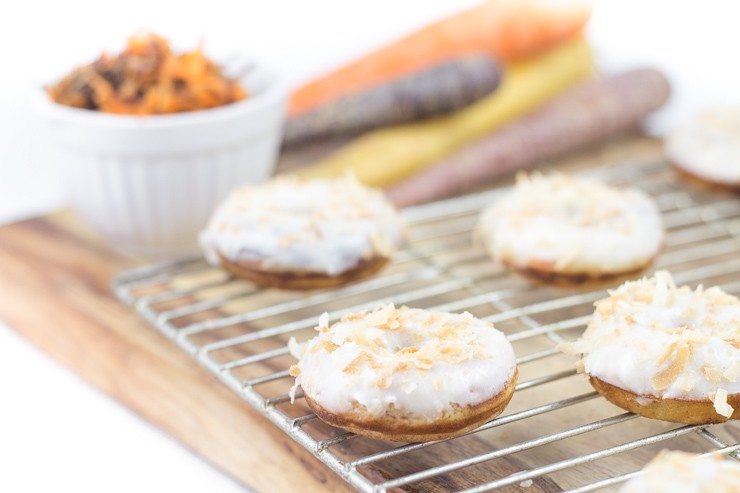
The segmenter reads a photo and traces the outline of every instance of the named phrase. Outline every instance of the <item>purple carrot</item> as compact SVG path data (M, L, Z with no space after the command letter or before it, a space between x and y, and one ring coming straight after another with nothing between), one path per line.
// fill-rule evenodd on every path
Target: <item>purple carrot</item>
M535 112L482 139L416 175L385 190L392 202L401 207L423 203L464 192L500 176L532 165L539 161L581 148L637 126L648 114L662 106L669 97L670 87L666 77L656 69L638 69L621 74L593 80L570 90Z
M441 115L466 106L489 94L497 88L501 78L501 67L487 55L471 55L453 59L358 93L351 94L287 121L283 145L288 146L332 136L357 134L372 129Z

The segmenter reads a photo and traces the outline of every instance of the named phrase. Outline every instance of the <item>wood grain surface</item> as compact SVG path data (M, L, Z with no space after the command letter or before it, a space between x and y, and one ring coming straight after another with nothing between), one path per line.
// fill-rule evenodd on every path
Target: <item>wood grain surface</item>
M64 212L47 217L28 220L0 228L0 318L39 348L86 380L174 437L189 449L255 491L351 491L347 485L312 456L200 367L184 353L141 321L131 309L115 300L108 286L116 273L135 264L112 253L70 213Z

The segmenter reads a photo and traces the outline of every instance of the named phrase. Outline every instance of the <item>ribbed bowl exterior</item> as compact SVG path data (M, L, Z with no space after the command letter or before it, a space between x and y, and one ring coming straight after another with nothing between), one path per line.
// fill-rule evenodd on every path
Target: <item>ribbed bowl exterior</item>
M197 235L206 224L215 207L235 187L241 184L262 182L272 173L278 142L274 130L225 149L215 149L178 156L121 156L84 152L67 149L70 199L76 211L118 251L134 256L161 257L191 253L197 250Z
M113 115L61 106L49 101L45 94L39 101L39 108L47 121L48 138L56 147L60 165L65 167L71 202L77 212L118 251L134 256L168 257L197 251L197 234L204 227L217 204L234 188L242 184L262 182L273 173L282 134L287 91L269 72L257 69L243 82L251 95L247 100L213 109L168 115L140 116Z

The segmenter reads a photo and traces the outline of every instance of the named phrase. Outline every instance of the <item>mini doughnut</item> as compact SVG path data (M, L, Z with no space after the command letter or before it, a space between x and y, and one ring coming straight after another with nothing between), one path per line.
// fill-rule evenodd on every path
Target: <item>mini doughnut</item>
M494 259L507 267L536 281L565 286L601 283L635 275L649 266L662 247L664 234L660 213L653 200L637 189L620 189L608 186L593 180L562 175L519 174L515 188L483 211L476 232Z
M348 315L329 327L327 314L321 316L317 329L319 334L301 347L292 340L291 351L300 361L289 370L296 379L292 392L301 384L308 406L326 423L369 437L391 441L418 442L448 438L476 428L501 413L511 398L518 374L513 349L503 334L491 325L468 314L435 313L417 309L387 305L371 311Z
M594 388L607 399L618 406L643 416L668 421L692 424L716 423L740 418L740 301L717 287L692 290L686 286L677 288L668 272L660 271L653 278L625 283L595 304L595 313L582 337L575 342L562 344L560 348L566 353L582 355L577 368L588 375Z
M717 456L701 456L684 452L670 451L663 451L654 458L643 470L639 475L630 480L620 489L618 493L736 493L740 491L740 463Z
M351 177L334 180L301 180L291 177L274 179L264 184L237 189L217 208L207 227L200 235L200 241L208 260L215 265L221 265L238 277L252 281L261 286L288 289L310 289L334 287L372 275L385 265L402 242L404 227L396 210L384 197L381 192L367 188Z
M740 107L718 109L705 111L690 121L674 129L666 138L665 152L668 159L682 174L705 185L717 186L735 191L740 193Z

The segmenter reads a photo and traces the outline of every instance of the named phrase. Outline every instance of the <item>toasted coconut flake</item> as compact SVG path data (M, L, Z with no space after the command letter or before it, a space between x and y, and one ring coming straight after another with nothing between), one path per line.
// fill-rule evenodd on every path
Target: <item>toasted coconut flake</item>
M396 310L395 306L392 304L381 306L374 311L369 313L365 316L364 325L367 327L376 327L382 329L388 329L388 322L392 320Z
M678 377L675 383L677 387L685 392L689 392L695 387L696 383L696 379L692 373L684 373Z
M288 348L291 355L296 358L300 359L304 353L307 347L307 343L298 343L294 337L290 337L288 344Z
M726 390L722 389L718 389L714 394L714 395L710 397L713 402L715 411L720 415L730 419L734 411L733 407L728 404L727 400L728 394Z
M288 393L290 400L291 404L294 404L297 390L300 385L300 375L297 375L293 385L290 389Z
M656 282L655 289L653 295L652 303L659 306L670 306L672 299L671 293L669 290L669 286L664 275L657 275L660 274L664 274L664 272L656 273Z
M708 381L713 384L718 384L722 382L723 378L723 373L718 369L713 367L703 366L700 369L701 372Z
M372 363L374 359L368 352L362 351L359 355L348 364L342 371L349 374L358 374L361 369L361 365L366 362L368 363Z
M695 344L704 344L709 343L711 339L709 335L705 333L701 332L697 330L685 329L682 333L683 337L684 337L689 341Z
M324 339L322 343L323 347L328 353L332 353L334 351L339 348L339 346L330 340L326 339Z
M384 376L376 380L375 385L380 388L382 389L386 389L390 387L391 383L391 377L389 376Z
M655 375L651 380L651 384L655 390L663 390L671 385L678 377L687 365L691 352L688 345L679 345L675 352L676 355L671 364L664 370Z
M319 318L319 323L318 328L321 332L325 332L329 327L329 316L328 312L324 312Z
M659 357L656 362L656 365L659 366L669 359L671 355L675 352L680 342L681 341L675 341L670 344L662 356Z
M428 357L419 357L414 360L414 365L419 369L423 370L427 370L433 367L435 361Z

